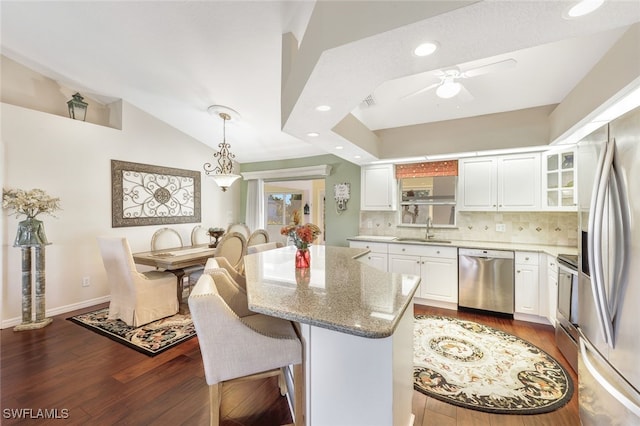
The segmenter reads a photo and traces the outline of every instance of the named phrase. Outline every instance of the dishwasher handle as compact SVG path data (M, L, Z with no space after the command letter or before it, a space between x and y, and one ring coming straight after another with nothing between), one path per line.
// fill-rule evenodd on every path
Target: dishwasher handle
M498 258L499 259L514 259L515 255L513 251L497 250L473 249L463 248L459 248L459 256L463 256L479 258L492 259Z

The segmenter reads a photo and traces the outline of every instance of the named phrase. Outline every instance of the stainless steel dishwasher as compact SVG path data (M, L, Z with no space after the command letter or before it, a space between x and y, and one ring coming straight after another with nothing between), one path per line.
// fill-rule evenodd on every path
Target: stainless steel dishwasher
M514 251L495 250L471 249L459 248L459 297L458 306L508 314L514 314Z

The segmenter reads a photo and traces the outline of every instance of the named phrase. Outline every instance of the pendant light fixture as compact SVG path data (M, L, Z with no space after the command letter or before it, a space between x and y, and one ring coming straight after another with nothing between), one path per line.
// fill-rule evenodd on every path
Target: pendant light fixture
M226 122L233 119L237 118L237 113L232 109L218 105L213 105L208 108L209 113L218 115L223 121L223 141L217 146L221 149L213 155L217 165L208 162L203 165L204 170L207 176L211 177L224 193L230 185L242 176L233 173L233 160L236 156L229 151L230 145L226 141Z

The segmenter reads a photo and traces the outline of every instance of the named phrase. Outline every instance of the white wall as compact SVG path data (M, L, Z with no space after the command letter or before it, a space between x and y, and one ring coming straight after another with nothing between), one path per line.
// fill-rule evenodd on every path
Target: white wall
M47 237L52 244L46 248L46 306L48 316L61 313L107 300L109 289L96 240L97 235L121 235L127 237L134 252L148 250L152 233L161 226L111 228L111 191L110 160L112 159L201 171L203 163L211 158L214 150L123 101L122 106L122 130L115 129L3 103L1 105L2 168L0 180L4 188L43 189L50 195L60 197L63 210L57 213L58 218L39 216L45 223ZM18 220L3 210L2 221L2 263L0 271L2 279L2 305L1 318L3 329L19 323L21 315L21 266L20 249L13 246ZM238 220L240 184L236 183L225 193L202 174L202 223L206 226L225 226ZM189 234L195 224L172 225L178 229L185 241L189 241ZM81 287L83 276L91 277L90 287Z

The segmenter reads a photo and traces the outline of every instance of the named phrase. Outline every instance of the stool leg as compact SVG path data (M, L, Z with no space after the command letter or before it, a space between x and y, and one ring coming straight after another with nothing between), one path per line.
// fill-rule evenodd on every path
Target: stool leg
M219 426L220 422L220 415L222 392L222 383L218 383L210 386L209 385L210 406L210 426Z
M306 402L305 400L306 388L303 364L297 364L293 366L294 390L295 398L294 405L294 426L305 426L305 410Z

